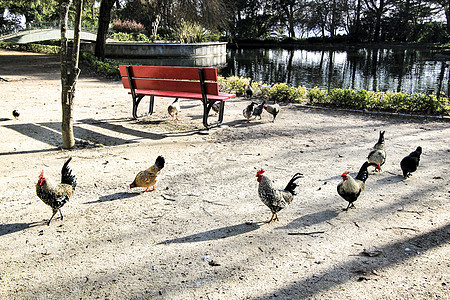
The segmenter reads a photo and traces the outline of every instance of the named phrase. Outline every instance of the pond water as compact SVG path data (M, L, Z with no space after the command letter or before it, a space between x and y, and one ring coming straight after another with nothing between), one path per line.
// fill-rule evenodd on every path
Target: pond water
M389 91L396 92L403 91L410 94L417 93L437 93L442 92L448 96L450 89L450 56L446 57L438 52L427 49L371 49L333 50L312 50L296 49L292 50L276 48L243 48L241 49L228 49L226 57L211 60L197 59L127 59L125 63L138 63L150 65L189 66L213 66L218 68L219 74L224 76L235 75L252 78L256 81L261 81L268 84L283 82L293 86L318 87L323 89L342 88L362 89L378 91Z
M342 88L362 89L378 91L386 91L414 93L436 93L440 91L448 95L450 88L449 63L450 59L436 52L424 49L358 49L342 51L333 50L319 51L306 50L264 49L228 49L226 66L220 68L221 75L236 75L253 78L255 80L267 83L278 82L284 82L294 86L319 87L323 89Z

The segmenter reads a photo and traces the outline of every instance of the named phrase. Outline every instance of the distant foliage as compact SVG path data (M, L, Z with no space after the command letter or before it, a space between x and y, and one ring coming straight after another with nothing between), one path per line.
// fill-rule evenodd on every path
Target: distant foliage
M252 82L253 91L254 91L253 97L279 102L294 102L310 105L374 111L380 111L415 114L440 115L449 115L450 109L450 100L442 94L440 97L434 94L428 95L418 93L410 95L403 92L378 92L363 90L357 90L336 88L329 91L316 87L309 89L305 87L293 87L283 83L278 83L270 86L259 82ZM223 77L219 77L219 86L221 91L235 93L239 96L243 96L248 85L251 79L237 76Z
M203 27L199 23L186 21L181 19L176 27L174 31L175 38L181 43L198 43L204 41L207 33Z
M273 100L285 102L301 102L301 100L305 98L307 91L308 90L304 87L291 87L289 86L285 83L277 83L268 89L268 94L270 99Z
M0 48L11 50L20 51L33 52L51 54L59 54L60 52L60 46L45 45L37 44L19 44L7 42L0 42Z
M418 114L441 115L448 115L450 111L450 103L448 98L443 95L438 96L433 94L429 95L415 93L411 95L403 92L378 92L362 90L340 89L334 89L329 92L316 87L308 90L308 105L318 105L322 106L346 108L376 111L384 111L402 113Z
M120 73L117 61L108 59L105 59L105 61L102 61L96 57L92 54L85 51L80 51L80 58L86 62L94 68L96 73L102 76L110 78L114 78L116 79L120 78Z
M144 33L146 32L146 28L141 24L135 21L123 21L116 19L113 22L112 26L112 30L116 32L131 33Z
M113 33L111 36L112 39L118 41L137 41L148 42L152 42L153 40L147 37L145 34L141 33L131 33L119 32L115 32L117 33Z

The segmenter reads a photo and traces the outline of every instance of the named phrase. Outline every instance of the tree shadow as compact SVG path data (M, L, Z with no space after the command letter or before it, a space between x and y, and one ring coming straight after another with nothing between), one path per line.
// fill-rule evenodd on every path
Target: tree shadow
M87 119L79 120L82 123L100 127L106 129L116 132L120 133L134 136L145 139L159 140L163 139L167 137L167 135L148 132L133 129L122 126L124 125L119 125L108 122L104 120Z
M243 223L241 224L224 227L207 231L191 235L170 240L162 241L157 244L186 243L197 242L215 240L226 238L243 234L259 229L260 227L258 223Z
M106 202L110 201L121 200L131 198L139 195L142 193L136 192L116 192L118 193L113 193L115 194L101 196L98 200L86 202L83 204L90 204Z
M33 222L31 223L20 223L4 224L0 224L0 236L13 233L20 231L37 226L46 224L42 222Z
M450 223L443 226L422 234L377 248L383 251L383 255L376 259L374 263L367 266L365 273L369 273L396 265L413 258L428 250L450 243ZM356 265L360 265L361 257L356 257L353 260L337 265L330 269L323 272L304 279L300 281L282 288L272 293L254 299L273 299L276 295L281 294L286 296L295 294L296 298L311 298L323 291L328 290L352 280L356 280L361 275L357 272L349 273L348 269ZM405 252L405 248L409 248L413 251ZM320 280L320 285L316 283Z

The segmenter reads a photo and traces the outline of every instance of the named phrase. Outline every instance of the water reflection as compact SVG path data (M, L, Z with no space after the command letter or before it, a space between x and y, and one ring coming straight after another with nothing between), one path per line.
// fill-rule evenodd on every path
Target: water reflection
M391 91L395 92L404 91L408 93L437 93L441 91L448 95L450 85L449 66L446 62L450 59L429 50L397 49L353 49L345 51L327 50L322 51L275 49L262 49L230 49L227 53L227 65L219 70L222 76L237 75L251 78L268 83L273 82L284 82L294 86L319 87L323 89L342 88L362 89L380 91Z

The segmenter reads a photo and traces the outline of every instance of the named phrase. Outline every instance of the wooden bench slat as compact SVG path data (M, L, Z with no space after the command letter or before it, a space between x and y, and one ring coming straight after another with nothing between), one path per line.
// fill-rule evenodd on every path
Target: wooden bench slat
M134 78L133 81L135 89L146 90L161 90L178 92L179 91L183 91L193 93L201 93L201 89L200 85L198 81L191 81L169 80L146 79L142 78ZM205 83L206 93L208 94L215 95L219 95L218 85L217 83L207 82ZM128 78L122 78L124 88L130 88Z
M164 79L187 80L199 80L198 68L186 67L175 67L153 66L137 66L133 65L132 68L133 74L133 78L153 78ZM205 81L217 81L217 68L204 68ZM121 76L127 78L126 65L120 65L119 67Z
M148 90L136 89L135 92L138 96L139 95L162 97L178 98L187 99L191 99L202 100L202 94L200 93L177 92L172 91L154 90ZM217 95L208 95L208 100L213 101L224 101L232 98L236 96L234 94L220 93Z

